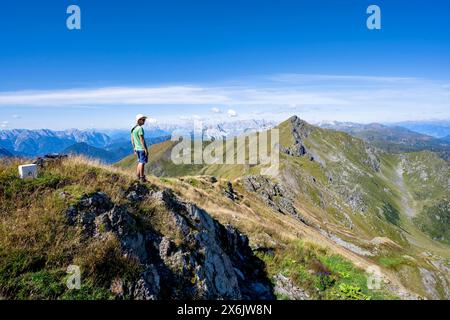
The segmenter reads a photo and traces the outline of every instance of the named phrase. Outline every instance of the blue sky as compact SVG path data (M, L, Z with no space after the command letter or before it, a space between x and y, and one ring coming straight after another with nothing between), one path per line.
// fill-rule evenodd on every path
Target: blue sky
M109 128L130 126L136 113L146 113L160 122L175 122L194 117L225 120L257 117L280 120L295 113L310 121L333 120L367 122L383 122L428 119L450 119L450 5L449 1L399 0L282 1L246 0L183 0L145 1L61 0L57 1L6 1L0 5L0 125L4 128ZM366 28L366 7L371 4L379 4L382 14L382 30L371 31ZM82 30L70 31L66 28L66 8L71 4L80 5L82 15Z

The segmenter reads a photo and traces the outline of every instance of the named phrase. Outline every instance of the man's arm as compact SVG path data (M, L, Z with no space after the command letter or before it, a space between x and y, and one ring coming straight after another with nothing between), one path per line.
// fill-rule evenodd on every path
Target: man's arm
M134 153L136 153L134 141L133 136L133 134L131 134L131 141L133 148Z
M140 140L144 148L146 155L148 155L148 150L145 140L144 135L140 135Z

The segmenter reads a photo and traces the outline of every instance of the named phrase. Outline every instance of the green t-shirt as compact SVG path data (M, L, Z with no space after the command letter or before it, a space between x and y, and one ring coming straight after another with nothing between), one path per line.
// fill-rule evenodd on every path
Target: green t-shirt
M138 125L132 131L132 135L134 143L134 146L135 150L145 150L144 147L141 142L140 136L144 136L144 131L142 127Z

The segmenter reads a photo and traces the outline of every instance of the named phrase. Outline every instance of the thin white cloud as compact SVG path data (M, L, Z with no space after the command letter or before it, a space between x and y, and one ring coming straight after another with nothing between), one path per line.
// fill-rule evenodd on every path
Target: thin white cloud
M450 118L450 93L447 83L418 78L402 77L386 77L334 75L279 74L243 82L236 82L232 85L212 86L189 85L146 87L107 87L103 88L32 91L0 92L0 107L22 106L26 107L99 108L106 108L110 106L137 106L192 105L193 112L201 113L208 109L200 110L197 106L215 105L210 111L218 114L231 105L238 108L240 117L244 117L246 109L265 107L271 114L282 117L294 113L302 113L318 119L328 117L349 119L358 116L358 120L373 118L372 121L385 121L391 118L422 118L435 114L444 119ZM228 112L223 116L234 117L238 114L233 110L236 114ZM182 119L196 119L192 116L187 116Z
M227 113L229 116L230 117L237 117L237 115L238 115L236 111L232 109L229 109L227 112Z
M237 104L284 104L300 101L309 104L339 104L343 102L330 96L325 96L318 92L303 92L293 88L273 88L269 87L257 88L250 88L242 86L228 87L205 87L179 86L177 87L117 87L94 89L80 89L45 91L24 91L0 93L0 105L11 106L53 106L57 107L68 106L80 107L85 106L97 106L144 105L201 105L214 103L218 105Z
M383 82L387 83L400 82L409 82L421 80L419 78L409 77L388 77L376 76L354 75L338 75L316 74L305 74L287 73L285 74L277 74L267 77L269 80L283 82L287 82L291 83L296 82L324 81L353 81L376 82L378 83Z
M79 89L44 91L24 91L0 93L0 105L41 106L56 106L125 105L164 104L208 104L213 103L220 104L230 102L228 97L218 90L213 89L189 86L170 86L166 87L111 87L95 89Z

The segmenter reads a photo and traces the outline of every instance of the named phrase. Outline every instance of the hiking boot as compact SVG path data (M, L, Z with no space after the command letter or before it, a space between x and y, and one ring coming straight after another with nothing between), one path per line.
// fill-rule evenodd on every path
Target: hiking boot
M148 181L145 176L143 176L139 178L140 182L143 183L148 182Z

